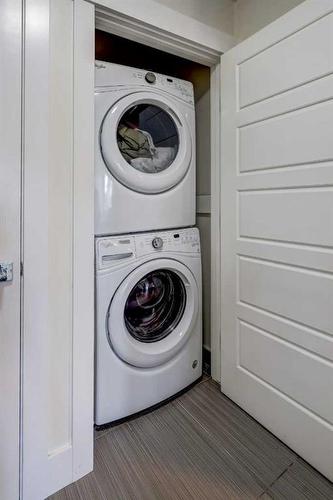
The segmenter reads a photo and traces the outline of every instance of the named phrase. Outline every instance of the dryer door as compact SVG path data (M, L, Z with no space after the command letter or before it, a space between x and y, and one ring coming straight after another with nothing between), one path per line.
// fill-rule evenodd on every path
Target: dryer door
M198 314L198 287L190 270L184 265L176 261L165 259L157 259L136 268L120 285L112 299L108 310L107 327L108 340L115 353L124 361L136 367L151 367L159 365L171 359L184 345L193 331L193 326Z
M185 175L189 167L192 155L192 144L190 131L186 118L178 111L176 102L151 92L135 92L120 99L108 110L101 125L100 134L100 148L105 164L113 176L120 182L132 190L149 194L161 193L170 189L179 183Z

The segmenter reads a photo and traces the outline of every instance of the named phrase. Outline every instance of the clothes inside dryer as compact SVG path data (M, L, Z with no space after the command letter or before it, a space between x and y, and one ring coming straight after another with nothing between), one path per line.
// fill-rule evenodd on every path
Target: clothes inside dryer
M176 126L171 116L165 111L157 106L148 104L138 104L128 109L121 118L117 130L117 143L123 157L129 163L137 170L147 173L155 173L160 172L168 168L176 157L179 145L179 139Z

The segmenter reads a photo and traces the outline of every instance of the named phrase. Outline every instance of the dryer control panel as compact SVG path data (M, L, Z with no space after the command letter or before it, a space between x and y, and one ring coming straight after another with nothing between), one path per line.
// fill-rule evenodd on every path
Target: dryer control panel
M114 87L125 86L129 88L133 86L144 86L145 90L152 89L157 89L162 90L172 95L177 97L190 104L194 104L194 92L192 83L178 78L136 68L119 65L102 61L95 61L95 87Z

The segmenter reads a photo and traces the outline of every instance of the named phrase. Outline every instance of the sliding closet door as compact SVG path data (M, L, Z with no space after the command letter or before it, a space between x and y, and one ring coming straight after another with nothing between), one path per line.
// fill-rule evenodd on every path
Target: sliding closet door
M0 51L1 71L0 94L0 175L1 184L0 201L0 400L0 499L17 500L19 496L19 412L20 362L20 214L21 184L21 55L22 33L22 9L20 0L2 0L0 4Z
M222 368L221 379L222 391L333 481L333 179L333 5L331 0L309 0L222 56Z

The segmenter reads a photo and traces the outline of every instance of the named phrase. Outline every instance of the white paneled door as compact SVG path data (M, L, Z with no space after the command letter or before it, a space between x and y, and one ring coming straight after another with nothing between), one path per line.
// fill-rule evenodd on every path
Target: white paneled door
M22 41L21 16L22 0L0 0L0 59L1 63L0 76L0 267L0 458L0 499L17 500L19 496L19 406L20 360L20 202L21 168L21 49ZM13 265L12 279L9 265Z
M333 5L332 0L307 0L301 5L233 49L222 57L222 366L221 380L222 391L329 478L333 481Z

